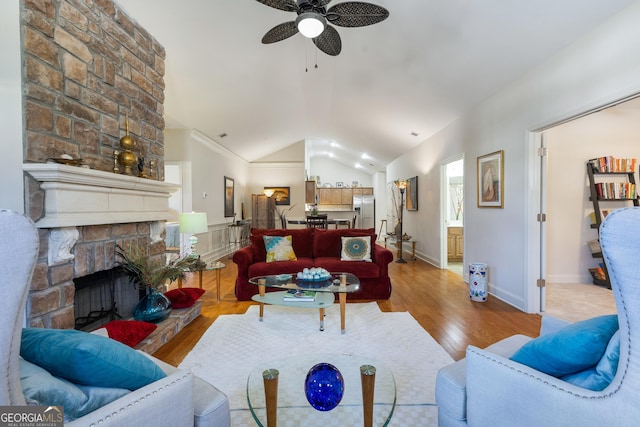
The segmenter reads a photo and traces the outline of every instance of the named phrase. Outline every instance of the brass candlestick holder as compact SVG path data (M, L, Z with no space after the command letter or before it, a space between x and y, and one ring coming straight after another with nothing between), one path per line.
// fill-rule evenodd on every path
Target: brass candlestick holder
M125 125L125 135L120 140L120 146L124 149L118 155L118 161L124 168L123 173L127 175L134 175L132 167L138 163L137 157L131 150L134 145L133 137L129 136L129 127L128 116L127 114Z

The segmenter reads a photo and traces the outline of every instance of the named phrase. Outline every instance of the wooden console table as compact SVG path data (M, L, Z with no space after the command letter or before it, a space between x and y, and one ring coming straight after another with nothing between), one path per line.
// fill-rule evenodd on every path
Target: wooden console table
M391 244L391 242L395 242L397 247L397 257L400 257L400 244L398 240L397 240L395 236L385 235L384 238L385 248L387 248L387 241L388 239ZM402 243L409 243L411 244L412 252L412 260L416 260L417 259L415 253L416 245L417 241L414 239L410 239L408 240L402 240Z

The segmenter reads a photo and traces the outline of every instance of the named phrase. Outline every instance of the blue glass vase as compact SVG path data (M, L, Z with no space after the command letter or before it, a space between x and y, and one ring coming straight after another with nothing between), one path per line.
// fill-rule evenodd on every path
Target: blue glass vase
M335 408L339 404L343 397L344 393L344 380L342 375L336 367L328 363L320 363L313 366L309 371L305 380L305 391L306 397L311 406L320 411L329 411Z
M134 310L133 316L135 320L143 321L153 323L157 323L166 319L171 314L171 301L162 293L153 288L147 287L146 295L139 301Z

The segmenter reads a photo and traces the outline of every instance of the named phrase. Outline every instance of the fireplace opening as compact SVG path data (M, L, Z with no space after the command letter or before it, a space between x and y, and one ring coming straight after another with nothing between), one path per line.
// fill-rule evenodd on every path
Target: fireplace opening
M74 312L76 330L91 331L100 327L112 320L132 318L135 307L143 294L132 284L127 276L117 267L109 270L97 272L86 276L74 279L75 289Z

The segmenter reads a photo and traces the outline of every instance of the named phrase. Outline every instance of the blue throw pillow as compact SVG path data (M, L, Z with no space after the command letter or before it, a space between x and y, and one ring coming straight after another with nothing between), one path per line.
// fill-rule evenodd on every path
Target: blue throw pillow
M21 385L27 404L45 406L64 406L65 420L72 420L77 409L86 404L88 398L77 386L66 380L54 377L44 369L21 358L19 360L19 368Z
M617 315L605 315L574 323L555 332L538 337L521 347L510 359L531 367L539 371L558 377L578 372L595 366L602 357L611 338L618 328L618 322Z
M130 390L118 388L110 388L79 386L61 378L55 377L41 367L20 358L19 363L20 378L24 396L28 403L43 406L63 406L65 422L71 421L87 414L129 393Z
M596 366L580 372L560 377L565 381L584 388L595 391L602 391L609 385L615 376L617 371L620 352L620 340L619 331L617 331L608 343L605 353Z
M154 362L140 353L121 343L99 335L73 330L66 330L31 328L25 328L22 332L22 340L20 353L23 358L42 367L55 376L64 378L74 383L91 386L123 388L131 390L137 389L167 376Z

